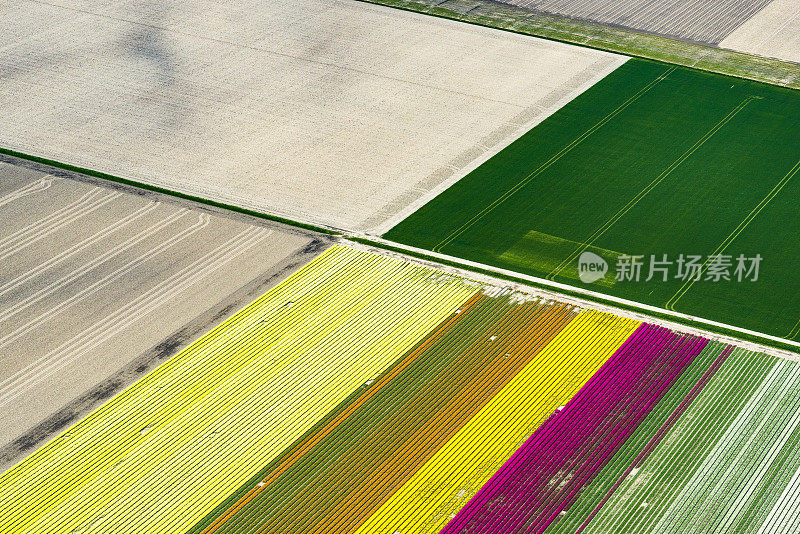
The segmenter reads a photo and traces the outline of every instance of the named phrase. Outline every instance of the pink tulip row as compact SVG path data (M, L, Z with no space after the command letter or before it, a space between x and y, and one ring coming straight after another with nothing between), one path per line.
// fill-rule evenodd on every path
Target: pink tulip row
M582 488L589 484L662 397L684 370L703 349L708 341L702 338L679 334L658 326L644 324L626 341L581 390L563 409L554 413L522 446L443 530L441 534L456 534L537 533L542 531L576 500Z
M662 424L645 446L630 463L593 509L585 518L574 534L581 534L625 480L633 471L644 463L650 455L667 435L673 427L710 381L733 351L735 346L728 345L720 353L714 361L670 415Z

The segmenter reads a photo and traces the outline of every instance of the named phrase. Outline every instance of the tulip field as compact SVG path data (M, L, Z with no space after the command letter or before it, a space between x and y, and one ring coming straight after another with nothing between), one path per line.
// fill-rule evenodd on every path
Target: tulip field
M769 522L773 532L792 532L800 480L800 458L794 446L800 437L800 364L654 325L470 280L431 268L346 246L335 246L127 389L0 477L0 531L17 533L131 532L244 533L435 533L675 531L682 524L712 532L754 532Z
M797 252L800 206L800 62L798 0L355 0L43 2L12 0L1 3L0 61L4 92L0 142L0 534L792 534L800 532L800 281Z

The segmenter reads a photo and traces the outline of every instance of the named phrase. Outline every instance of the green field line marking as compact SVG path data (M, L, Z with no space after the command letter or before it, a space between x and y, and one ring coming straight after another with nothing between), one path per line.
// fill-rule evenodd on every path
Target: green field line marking
M800 332L800 320L798 320L798 321L789 333L787 337L787 339L793 340Z
M590 246L598 239L620 219L634 207L653 189L665 180L675 170L698 150L712 137L736 116L751 102L762 98L757 96L750 96L744 100L691 147L685 152L657 177L652 181L602 226L595 231L586 241ZM587 249L579 247L558 266L545 277L551 281L571 262Z
M442 248L451 242L489 213L547 169L600 128L606 124L635 102L651 89L671 74L678 67L672 67L650 82L584 133L566 146L512 187L501 196L486 207L449 235L432 249L435 252L441 252Z
M548 239L554 242L568 243L572 243L576 245L591 247L592 245L582 241L571 240L559 237L554 235L541 232L533 230L529 232L525 235L535 234L540 236L540 240ZM618 255L623 253L618 251L607 249L602 249L605 253L606 252ZM597 249L601 249L600 247L593 247Z
M534 268L542 272L549 272L557 266L565 256L577 247L586 246L586 249L598 255L610 264L616 264L618 258L626 253L622 251L606 249L582 242L565 239L553 235L531 230L502 254L498 258L507 264L524 268ZM575 279L580 278L576 264L574 269L568 269L563 272L562 276ZM605 285L614 285L617 281L613 278L603 277L598 283Z
M788 183L800 170L800 160L795 165L761 201L721 244L717 248L706 260L701 267L699 275L696 279L687 280L671 299L667 302L665 307L669 310L676 311L674 307L677 302L693 287L698 278L702 278L708 268L712 257L723 253L727 248L747 227L755 218L780 192Z

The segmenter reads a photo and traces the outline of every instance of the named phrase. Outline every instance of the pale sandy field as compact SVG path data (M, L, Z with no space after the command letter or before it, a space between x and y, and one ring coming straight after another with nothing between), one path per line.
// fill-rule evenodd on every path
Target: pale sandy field
M0 145L65 162L322 225L351 230L380 231L391 220L455 180L472 167L623 63L625 57L350 0L291 0L224 2L176 0L160 2L80 0L40 2L8 0L0 3L0 108Z
M506 3L541 11L608 24L611 24L686 40L711 44L719 43L768 4L771 0L502 0Z
M179 203L155 194L131 191L115 186L103 187L64 175L54 176L6 158L0 165L0 304L0 472L40 446L59 431L188 344L315 255L322 244L304 232L270 223L261 224Z
M721 47L763 56L800 63L800 0L773 0L770 4L720 43Z

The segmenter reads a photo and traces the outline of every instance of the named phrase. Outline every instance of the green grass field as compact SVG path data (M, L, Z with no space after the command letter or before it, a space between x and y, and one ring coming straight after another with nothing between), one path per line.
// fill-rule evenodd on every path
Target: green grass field
M790 339L800 337L800 279L796 254L800 224L800 92L759 83L634 58L388 232L386 239L565 283ZM691 283L675 277L678 267L672 264L668 281L616 281L613 274L618 258L622 255L645 255L642 279L648 276L650 254L676 261L679 255L733 255L733 276L736 256L763 256L758 281L710 281L705 270L701 281ZM578 279L577 257L586 250L607 259L611 272L601 280L587 285Z

